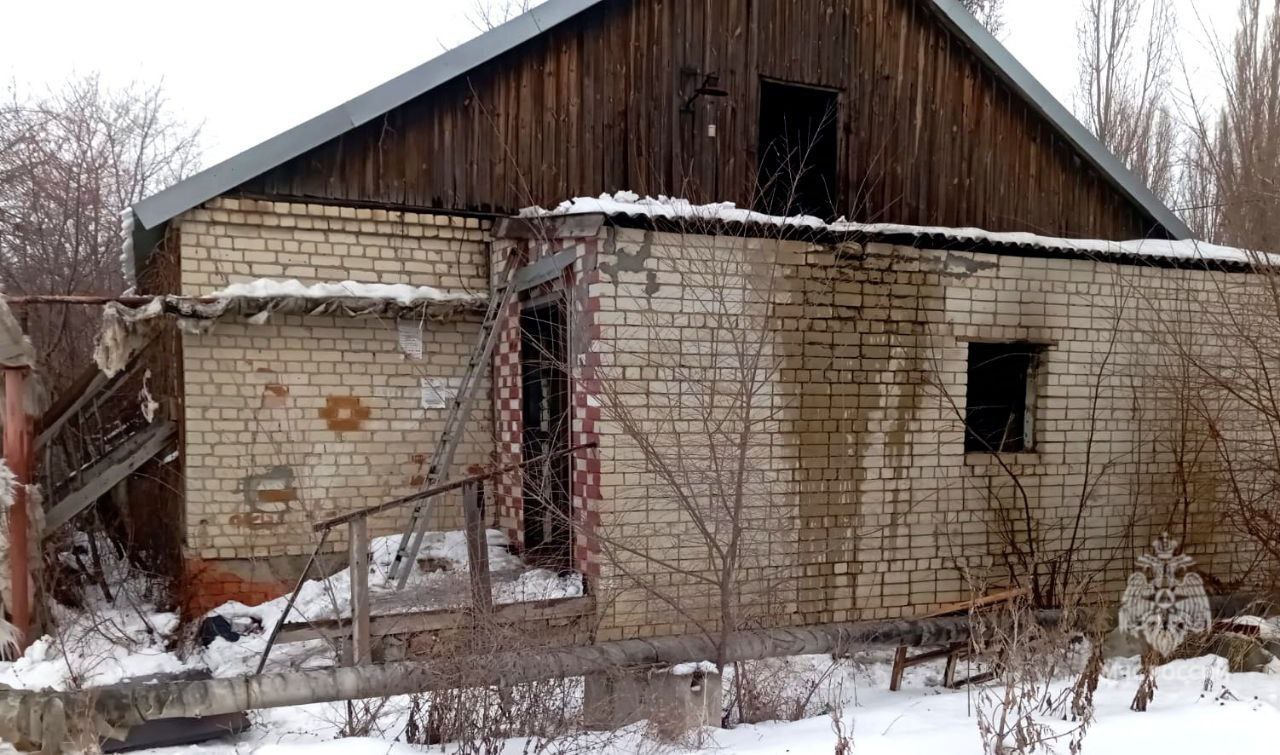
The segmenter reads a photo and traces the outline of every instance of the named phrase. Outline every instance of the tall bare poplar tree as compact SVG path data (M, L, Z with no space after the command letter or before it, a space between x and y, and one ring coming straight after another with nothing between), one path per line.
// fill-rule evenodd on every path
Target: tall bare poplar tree
M1280 199L1280 0L1241 0L1238 17L1239 25L1230 48L1218 51L1218 65L1225 95L1220 112L1207 114L1196 108L1184 193L1193 227L1204 236L1218 242L1259 250L1274 251L1280 248L1280 216L1274 210Z
M1163 200L1174 194L1177 134L1169 94L1174 48L1175 18L1169 0L1084 0L1083 15L1077 30L1079 46L1079 80L1077 94L1077 110L1082 119L1099 140Z

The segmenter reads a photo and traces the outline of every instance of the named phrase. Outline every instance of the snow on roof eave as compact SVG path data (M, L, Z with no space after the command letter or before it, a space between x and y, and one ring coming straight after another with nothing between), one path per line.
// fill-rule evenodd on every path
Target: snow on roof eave
M181 213L229 191L239 185L473 69L585 11L604 0L547 0L547 2L341 105L230 158L135 204L134 256L139 270L164 224ZM1135 177L1118 162L1018 61L955 0L931 0L929 4L952 30L969 42L980 56L1057 128L1120 190L1147 211L1176 238L1190 238L1191 231Z
M702 223L710 234L716 225L774 226L785 229L886 238L943 239L947 241L995 247L1014 247L1090 257L1120 256L1133 259L1168 260L1184 265L1191 263L1212 263L1247 266L1257 264L1280 266L1280 255L1215 245L1195 240L1138 239L1126 241L1050 237L1021 232L992 232L974 228L932 227L885 223L861 223L842 220L830 222L811 216L775 216L740 208L729 202L695 205L685 199L664 197L644 197L625 191L614 194L570 199L551 210L533 207L521 211L520 216L529 219L591 215L678 223ZM918 244L922 248L930 248L926 243Z

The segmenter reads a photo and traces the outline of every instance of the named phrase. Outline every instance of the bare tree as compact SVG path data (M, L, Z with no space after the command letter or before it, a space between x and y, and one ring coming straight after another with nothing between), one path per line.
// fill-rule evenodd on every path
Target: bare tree
M1238 17L1240 23L1230 48L1217 50L1217 63L1225 95L1222 109L1215 113L1196 104L1184 191L1192 225L1200 234L1213 241L1258 250L1273 250L1280 247L1280 221L1273 209L1278 196L1277 183L1280 179L1280 0L1272 0L1268 10L1262 0L1241 0Z
M1003 12L1004 0L961 0L961 4L994 36L1000 37L1004 29L1004 23Z
M117 293L128 284L121 271L121 212L124 207L193 172L198 160L197 131L174 118L160 86L111 89L96 76L87 76L40 97L25 96L11 86L0 106L0 289L11 294L56 293ZM66 382L87 356L93 333L87 314L63 307L25 311L29 331L56 386Z
M1174 14L1168 0L1085 0L1077 35L1079 46L1079 77L1076 106L1082 118L1098 139L1162 199L1167 199L1174 190L1176 128L1170 104L1169 87L1173 53Z
M486 31L497 27L514 17L527 11L541 0L475 0L474 7L468 15L468 20L479 30Z

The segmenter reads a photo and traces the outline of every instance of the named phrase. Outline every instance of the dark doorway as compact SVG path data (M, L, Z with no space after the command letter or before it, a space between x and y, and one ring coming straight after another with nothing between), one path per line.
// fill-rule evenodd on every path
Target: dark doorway
M522 455L526 461L568 449L570 436L570 393L567 366L566 327L563 306L559 301L525 308L521 316L522 417ZM572 569L570 474L570 459L567 455L526 467L522 489L525 559L532 564L560 571Z
M809 214L828 219L834 218L838 192L837 180L838 146L837 130L839 93L833 90L762 80L760 94L758 161L758 210L777 215Z

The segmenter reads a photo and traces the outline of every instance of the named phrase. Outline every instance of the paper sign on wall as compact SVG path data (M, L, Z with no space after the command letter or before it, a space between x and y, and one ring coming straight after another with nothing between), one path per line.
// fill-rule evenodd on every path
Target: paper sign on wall
M420 379L421 397L421 406L425 409L435 409L446 408L451 401L457 396L458 390L457 380L425 377Z
M399 349L406 358L417 360L423 357L423 341L421 324L418 320L400 319L398 323L398 339Z

